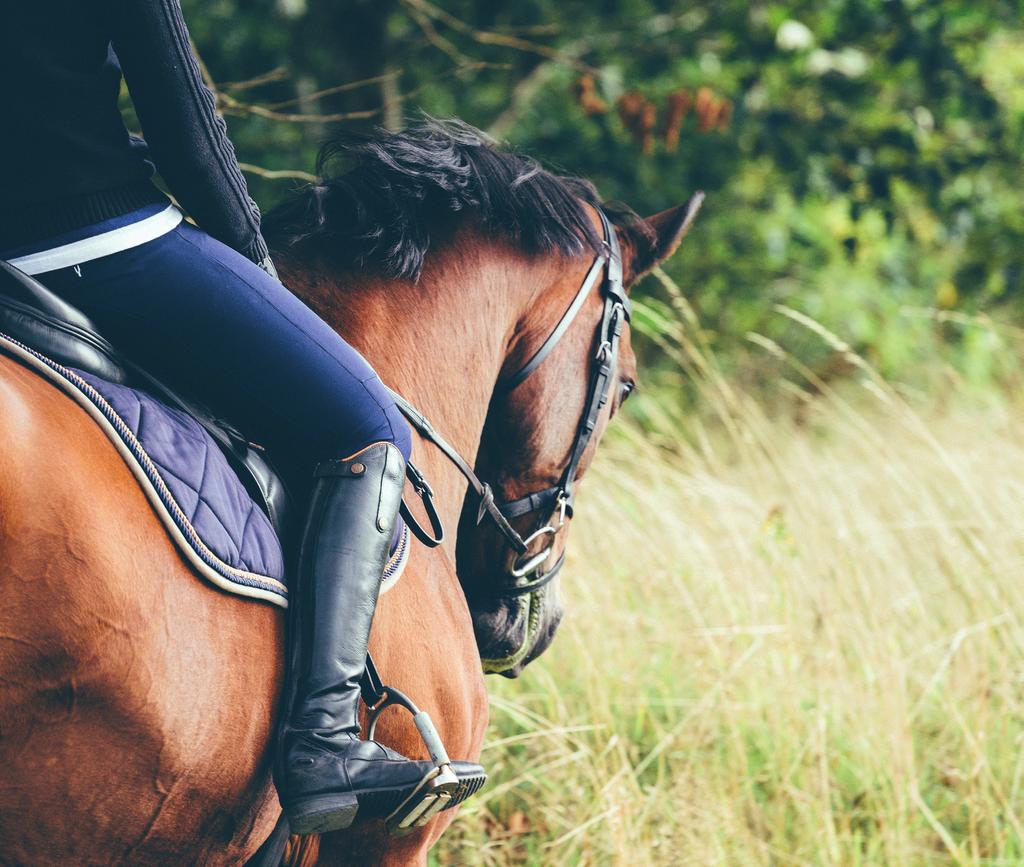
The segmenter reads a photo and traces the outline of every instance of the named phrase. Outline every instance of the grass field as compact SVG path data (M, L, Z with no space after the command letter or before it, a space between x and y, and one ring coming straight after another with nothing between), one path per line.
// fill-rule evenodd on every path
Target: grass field
M441 864L658 864L815 865L1024 864L1024 600L1024 405L947 395L940 408L915 410L859 360L859 394L820 391L799 416L768 417L756 402L737 393L702 360L682 329L671 341L708 402L719 404L714 424L676 423L667 411L658 436L621 424L607 439L583 489L562 589L568 616L552 649L516 683L491 678L492 728L484 756L493 782L464 812L435 854Z

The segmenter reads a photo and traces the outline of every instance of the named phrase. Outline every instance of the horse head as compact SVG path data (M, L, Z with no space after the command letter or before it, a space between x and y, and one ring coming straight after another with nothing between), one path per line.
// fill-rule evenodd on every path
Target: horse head
M482 522L486 512L476 498L468 497L460 521L457 561L485 670L514 678L549 646L563 616L557 575L564 561L576 493L607 424L636 387L637 365L630 343L628 290L643 276L674 253L692 223L703 197L697 194L688 205L670 209L645 220L627 217L614 226L598 208L591 206L602 243L592 258L581 256L558 262L553 282L537 291L512 337L506 362L489 407L476 462L478 476L489 479L499 514L508 519L514 533L504 530L499 521Z
M563 559L577 488L609 420L635 385L636 365L629 341L628 288L677 249L703 197L644 220L623 209L608 211L589 182L550 174L529 158L499 149L480 132L460 123L428 121L398 133L342 141L325 149L320 168L339 154L352 168L319 184L270 215L264 226L303 262L284 264L294 290L373 360L383 378L430 415L435 429L454 444L448 455L471 483L457 527L456 570L470 607L478 649L486 670L514 676L549 645L562 616L556 578ZM406 353L394 352L394 332L404 334ZM430 429L419 433L438 444Z

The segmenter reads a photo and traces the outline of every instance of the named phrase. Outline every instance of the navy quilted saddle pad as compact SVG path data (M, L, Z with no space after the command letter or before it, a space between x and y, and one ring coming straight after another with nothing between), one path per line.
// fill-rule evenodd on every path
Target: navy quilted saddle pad
M216 443L195 419L137 389L107 381L89 373L61 365L0 332L0 349L62 389L98 423L134 474L171 536L188 560L206 579L230 592L286 606L288 594L283 547L268 517L250 496Z
M39 374L66 393L96 421L132 471L169 534L191 565L208 581L229 592L287 607L288 592L285 559L280 541L268 516L250 495L209 433L190 415L160 402L142 390L114 383L84 371L62 365L0 331L0 350ZM404 523L382 578L382 594L399 581L409 556L409 532Z
M286 575L282 546L268 516L251 498L218 446L200 424L185 413L161 403L143 391L103 380L90 374L68 368L69 372L91 386L128 429L118 433L137 459L144 453L157 471L151 480L188 542L209 567L234 585L267 591L283 599L287 598Z

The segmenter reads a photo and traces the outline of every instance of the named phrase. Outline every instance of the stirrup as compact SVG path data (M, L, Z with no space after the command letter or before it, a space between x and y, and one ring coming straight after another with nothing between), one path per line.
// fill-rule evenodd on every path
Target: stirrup
M414 790L385 820L385 825L390 835L396 837L403 836L426 824L449 805L461 784L449 764L433 768L423 779Z
M425 825L450 804L461 784L451 765L451 761L428 713L420 710L404 693L390 686L382 686L383 700L371 707L368 722L367 739L374 740L376 726L382 712L393 705L401 707L413 714L413 721L434 765L411 792L385 819L385 825L390 835L396 837L405 835Z

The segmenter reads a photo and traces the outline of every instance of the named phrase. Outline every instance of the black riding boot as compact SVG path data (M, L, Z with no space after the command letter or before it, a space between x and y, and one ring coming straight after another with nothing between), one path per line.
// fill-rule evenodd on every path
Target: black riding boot
M274 781L294 834L320 833L347 827L356 819L386 816L407 798L435 765L429 762L413 761L382 746L359 738L359 682L365 666L369 633L401 501L405 466L401 454L393 444L380 442L348 458L322 463L317 469L290 617L285 712L279 735ZM453 761L452 766L460 782L448 806L461 802L481 786L486 776L479 765Z

